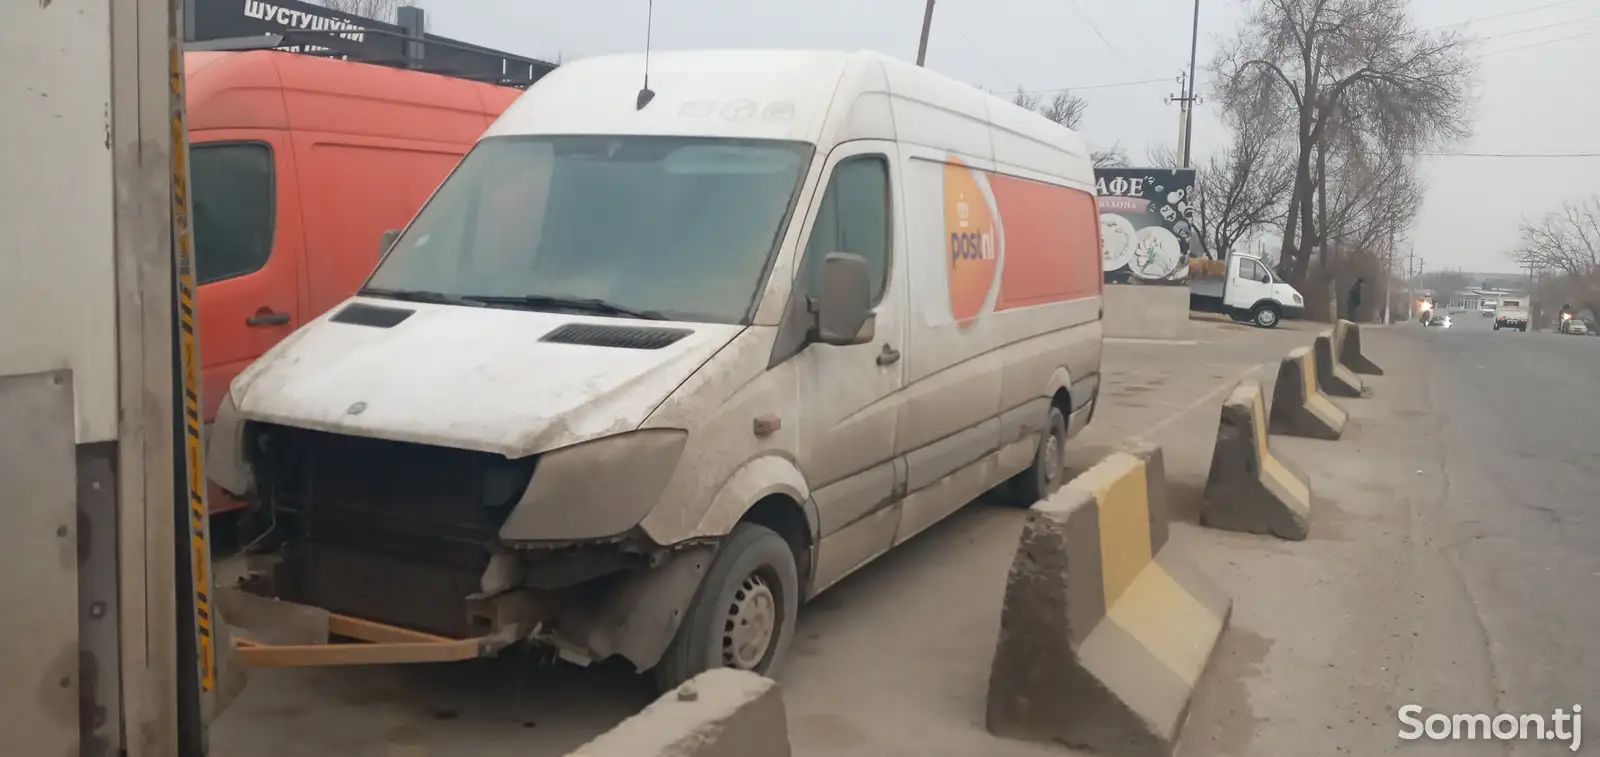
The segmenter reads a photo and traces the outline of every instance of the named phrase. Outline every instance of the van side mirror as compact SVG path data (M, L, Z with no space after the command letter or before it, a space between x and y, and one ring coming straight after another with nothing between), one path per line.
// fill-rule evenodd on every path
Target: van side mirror
M815 324L814 338L822 343L839 346L857 345L872 341L875 335L873 327L875 319L870 310L870 272L866 261L862 256L841 252L826 254L822 267L820 289L814 301Z
M397 240L401 233L402 229L389 229L382 233L380 245L380 257L389 251Z

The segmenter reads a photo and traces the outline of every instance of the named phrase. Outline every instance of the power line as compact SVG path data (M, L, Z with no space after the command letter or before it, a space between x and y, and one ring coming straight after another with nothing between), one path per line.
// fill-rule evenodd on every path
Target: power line
M955 32L983 62L988 65L990 69L1015 86L1020 86L1020 80L1011 76L1001 67L968 35L957 25L952 25L945 27Z
M1518 51L1542 47L1552 44L1592 36L1600 32L1597 30L1566 36L1529 44L1483 53L1472 57L1479 59L1496 55Z
M1120 48L1112 43L1102 32L1091 18L1078 5L1076 0L1064 0L1065 5L1089 27L1108 49L1141 69L1148 70L1142 62L1129 55Z
M1175 80L1170 78L1156 78L1132 81L1075 86L1024 90L1028 94L1045 94L1066 91L1078 92L1082 91L1140 86L1155 84L1168 84Z
M1481 37L1477 41L1484 41L1554 28L1568 26L1592 20L1600 19L1600 13L1586 17L1558 22L1535 27Z
M1468 26L1480 22L1515 16L1586 1L1587 0L1560 0L1560 1L1534 7L1472 19L1467 21L1428 28L1424 31L1431 31Z

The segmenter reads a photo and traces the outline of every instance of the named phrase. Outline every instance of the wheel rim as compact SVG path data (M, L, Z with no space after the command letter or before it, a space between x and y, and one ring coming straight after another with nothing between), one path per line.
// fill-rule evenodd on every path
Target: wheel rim
M1064 465L1061 441L1057 433L1051 433L1046 436L1042 453L1042 461L1044 465L1044 482L1047 487L1053 486L1060 477Z
M734 594L725 619L722 646L724 666L749 671L756 671L768 656L777 632L779 613L776 596L766 576L759 572L753 572L744 579Z
M1269 326L1275 323L1277 319L1276 314L1271 309L1264 309L1261 313L1259 317L1260 322L1264 325Z

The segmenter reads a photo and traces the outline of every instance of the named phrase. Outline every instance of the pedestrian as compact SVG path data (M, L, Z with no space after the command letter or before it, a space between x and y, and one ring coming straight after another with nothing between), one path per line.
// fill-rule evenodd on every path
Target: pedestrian
M1347 319L1354 321L1359 321L1358 314L1358 309L1361 303L1361 289L1365 279L1359 276L1349 291L1347 302Z

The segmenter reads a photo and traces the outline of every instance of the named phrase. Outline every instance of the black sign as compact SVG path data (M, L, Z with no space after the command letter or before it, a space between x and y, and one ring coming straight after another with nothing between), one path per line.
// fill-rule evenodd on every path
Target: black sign
M340 32L344 39L355 42L367 42L366 29L388 32L388 36L398 37L405 32L402 27L296 0L189 0L190 40L217 40L302 32Z
M1095 170L1099 210L1101 219L1102 267L1107 283L1122 283L1132 279L1152 282L1181 280L1187 276L1189 259L1199 253L1191 250L1194 218L1197 212L1193 196L1195 176L1194 169L1114 168Z
M299 0L186 0L186 42L242 41L277 38L277 43L269 46L279 50L337 57L355 61L407 68L513 86L527 86L555 68L555 64L514 55L419 31L408 30L405 26L354 15Z

